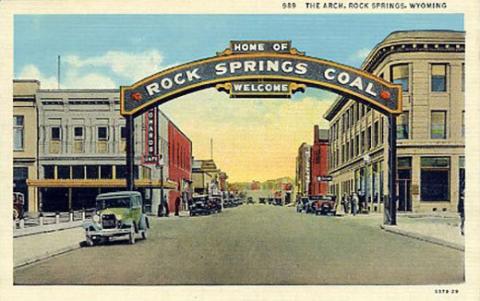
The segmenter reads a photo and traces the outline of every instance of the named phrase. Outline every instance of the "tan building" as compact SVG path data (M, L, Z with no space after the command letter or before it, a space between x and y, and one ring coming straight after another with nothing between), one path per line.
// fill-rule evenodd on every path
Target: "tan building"
M35 188L27 186L27 179L32 178L37 178L37 172L38 168L37 163L38 152L37 147L37 141L38 137L37 130L37 116L36 93L41 84L36 80L14 80L13 85L13 191L23 193L25 197L24 211L38 211L37 194Z
M399 211L455 211L459 197L465 186L464 155L465 148L464 127L465 102L464 95L464 71L465 33L453 31L403 31L392 33L374 48L362 65L363 69L389 81L403 85L403 114L397 118L397 153L398 169L397 178L398 196L397 207ZM388 173L387 158L388 120L380 113L345 97L339 97L329 109L324 117L330 121L329 174L334 177L329 190L339 197L357 191L366 199L370 210L382 210L382 196L388 195Z
M310 163L312 146L304 142L300 146L298 149L298 154L296 160L296 177L295 181L296 185L296 191L297 195L305 196L309 196L310 176Z

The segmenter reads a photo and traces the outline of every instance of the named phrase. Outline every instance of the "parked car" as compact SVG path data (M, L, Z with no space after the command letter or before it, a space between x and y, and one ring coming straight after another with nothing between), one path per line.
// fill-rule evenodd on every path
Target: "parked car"
M220 195L214 195L209 197L209 205L211 213L220 213L222 210L222 200Z
M142 196L138 191L123 191L117 192L99 194L96 198L96 211L92 222L87 222L83 225L86 231L86 242L89 247L101 242L107 241L114 237L119 237L126 236L130 244L134 244L136 234L141 234L142 239L147 239L147 231L149 227L149 222L147 217L144 212Z
M336 197L332 195L322 195L315 200L314 204L315 214L320 215L318 214L325 215L331 215L335 216L336 214Z
M273 205L278 206L282 206L282 198L279 198L277 197L273 199Z
M17 192L13 192L13 220L19 219L23 218L24 214L24 197L23 193Z
M307 212L307 210L309 199L308 197L300 197L297 202L297 212L301 213L303 210L303 212Z
M209 206L209 202L208 195L194 195L192 198L192 202L189 209L190 215L190 216L211 214L211 207Z

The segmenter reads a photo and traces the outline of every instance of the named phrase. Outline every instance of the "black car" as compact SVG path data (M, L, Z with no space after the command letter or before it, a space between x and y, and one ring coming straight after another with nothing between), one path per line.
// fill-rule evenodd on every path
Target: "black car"
M308 211L307 209L309 204L309 198L307 197L300 197L297 202L297 208L296 206L297 212L301 213L303 211L307 213L308 213Z
M199 195L197 196L193 196L192 201L192 202L189 207L190 216L201 215L206 215L211 213L211 206L209 203L209 199L207 195Z

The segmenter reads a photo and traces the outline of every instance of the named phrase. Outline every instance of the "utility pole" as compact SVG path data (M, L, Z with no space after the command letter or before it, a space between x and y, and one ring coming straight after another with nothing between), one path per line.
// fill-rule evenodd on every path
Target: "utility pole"
M59 54L57 57L57 88L60 89L60 85L61 67L60 68L61 64L61 58Z

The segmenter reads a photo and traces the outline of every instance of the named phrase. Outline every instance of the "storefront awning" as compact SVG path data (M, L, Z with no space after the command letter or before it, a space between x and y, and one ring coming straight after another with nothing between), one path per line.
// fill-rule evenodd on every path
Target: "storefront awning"
M53 187L62 188L88 188L97 187L101 188L122 187L126 187L126 179L27 179L27 185L32 187L55 188ZM135 180L135 187L150 188L161 188L162 184L160 180L140 179ZM166 189L176 189L177 186L175 182L169 181L165 181L163 187Z

